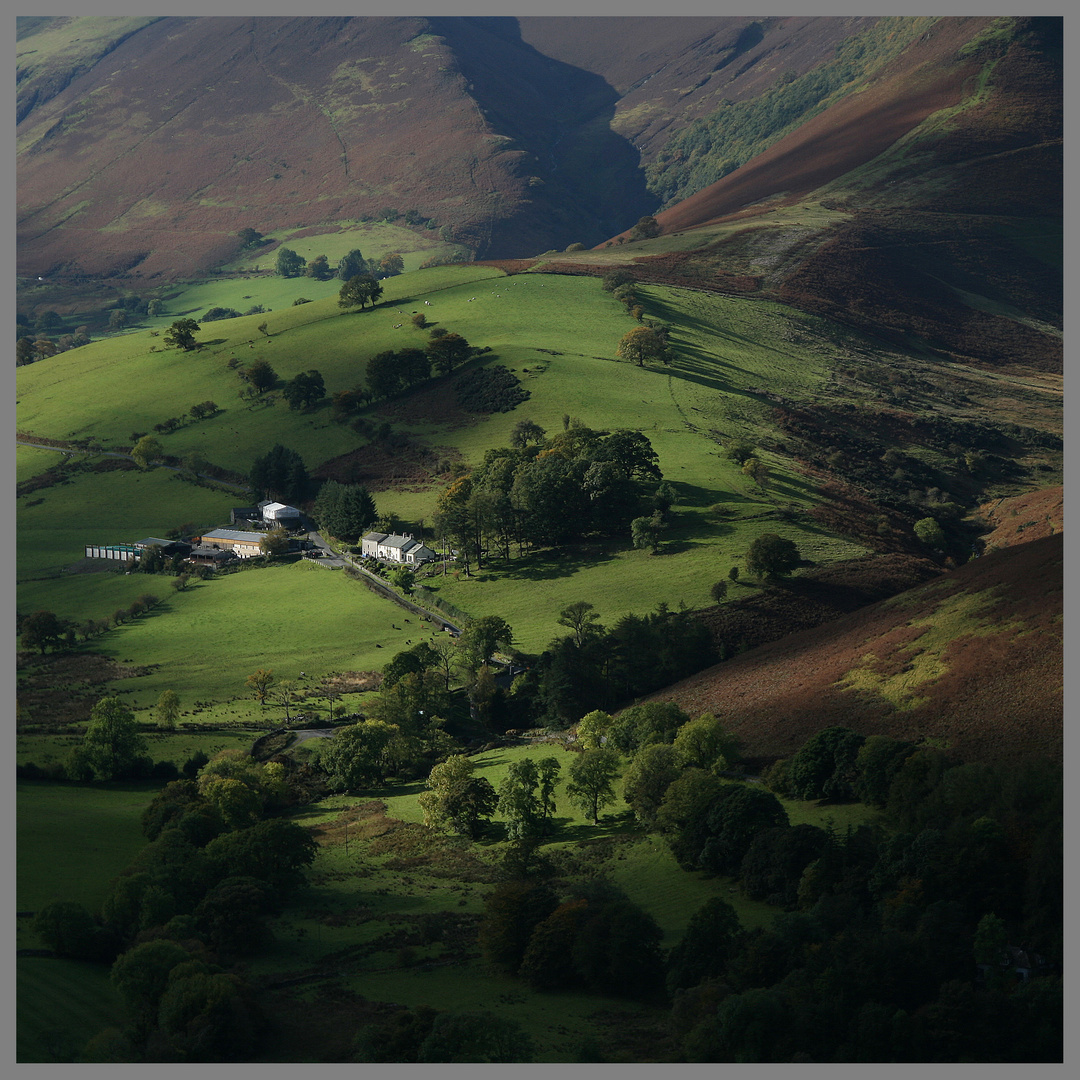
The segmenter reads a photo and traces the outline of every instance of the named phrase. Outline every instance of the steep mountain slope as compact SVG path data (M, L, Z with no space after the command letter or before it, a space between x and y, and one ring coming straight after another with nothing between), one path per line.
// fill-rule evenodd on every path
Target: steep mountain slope
M315 228L395 210L414 214L482 257L518 256L575 241L596 244L655 208L669 181L648 170L677 167L679 134L729 107L766 100L822 70L846 73L830 95L862 97L859 70L875 70L931 26L930 41L964 45L988 19L740 18L288 18L24 19L18 44L19 266L23 274L74 273L168 279L205 271L237 254L237 231ZM672 221L696 223L723 212L762 168L756 163L724 198L672 209ZM766 125L754 146L764 146L820 106L801 95L784 94L782 125ZM684 194L716 168L707 162L672 188ZM908 92L895 81L882 83L882 94ZM858 57L854 68L837 67L837 55ZM769 192L801 187L796 177ZM911 122L900 104L892 112Z
M1061 372L1062 121L1060 20L956 20L938 20L930 31L878 73L862 92L845 97L730 174L656 216L665 234L702 229L701 247L684 236L679 252L649 255L647 243L639 245L635 264L644 277L767 296L883 334L896 341L925 346L948 358L1028 374ZM706 227L716 223L739 224L719 236Z
M1005 760L1029 753L1060 759L1062 748L1062 584L1063 542L1061 533L993 552L933 581L829 623L782 638L698 674L653 697L674 701L693 715L710 710L730 724L752 757L787 756L818 729L838 723L867 735L881 733L900 738L936 740L970 760Z

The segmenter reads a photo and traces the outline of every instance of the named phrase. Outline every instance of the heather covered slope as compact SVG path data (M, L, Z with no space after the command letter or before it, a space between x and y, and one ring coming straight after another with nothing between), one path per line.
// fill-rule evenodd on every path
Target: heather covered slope
M898 738L935 741L966 759L1000 761L1031 753L1060 760L1062 749L1062 584L1063 536L1059 534L996 551L925 584L821 626L784 637L680 682L654 697L674 701L693 715L709 710L724 718L744 742L748 756L760 758L787 756L820 728L840 724L864 734L887 734Z

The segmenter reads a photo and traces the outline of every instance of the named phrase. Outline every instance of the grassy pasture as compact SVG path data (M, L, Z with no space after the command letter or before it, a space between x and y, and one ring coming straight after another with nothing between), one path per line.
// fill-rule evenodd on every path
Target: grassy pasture
M164 689L175 689L186 706L195 698L216 703L199 716L204 721L261 720L274 721L285 716L281 710L258 706L245 687L246 677L257 668L272 668L279 679L290 678L309 688L328 672L379 670L410 638L415 643L421 636L418 622L403 623L402 611L340 573L308 563L300 562L247 570L171 593L156 615L116 627L92 643L95 651L139 665L160 665L151 674L116 686L135 690L126 700L137 709L152 706ZM334 710L344 711L359 699L352 694Z
M140 824L141 813L162 785L157 782L128 782L104 785L75 785L17 779L16 823L17 911L36 911L53 900L71 900L84 904L90 911L97 911L106 896L110 881L126 866L145 843Z
M17 1011L15 1057L19 1063L40 1062L70 1062L80 1053L88 1040L106 1027L122 1027L128 1020L126 1007L110 980L107 966L84 962L36 957L18 957L15 961Z
M189 522L202 529L228 524L229 509L246 501L242 494L190 484L169 469L157 468L144 471L120 470L101 473L79 472L69 479L20 498L17 503L18 522L17 575L20 580L54 573L83 559L86 544L128 543L149 536L163 536L166 531ZM158 592L169 583L159 579L156 587L137 590ZM31 452L21 446L18 453ZM60 457L52 453L52 464Z

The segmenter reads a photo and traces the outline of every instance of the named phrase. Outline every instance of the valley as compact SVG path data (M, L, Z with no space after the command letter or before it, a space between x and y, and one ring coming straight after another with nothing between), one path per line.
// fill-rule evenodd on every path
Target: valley
M192 19L21 20L16 495L19 1061L507 1062L1054 1060L1060 1045L1062 700L1063 446L1059 72L1054 19L620 19L576 37L561 19ZM261 531L261 554L208 568L84 558L86 546L198 538L259 501L293 505L346 565L334 569ZM407 568L362 557L362 535L414 536L437 557ZM724 109L787 117L744 144L725 135ZM420 135L412 110L419 99L446 120ZM89 150L106 122L117 127L108 160ZM211 133L202 153L179 149L198 129ZM274 152L247 153L274 124ZM651 26L658 32L643 52L626 45ZM181 74L176 43L201 59ZM1016 954L1039 958L1021 983Z

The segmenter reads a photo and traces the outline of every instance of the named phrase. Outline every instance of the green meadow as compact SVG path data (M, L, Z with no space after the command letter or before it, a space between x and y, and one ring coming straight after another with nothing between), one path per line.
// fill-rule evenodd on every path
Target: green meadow
M417 619L404 623L402 610L376 596L361 583L312 563L300 561L244 570L190 586L180 594L170 589L168 597L153 613L114 628L92 642L94 650L114 659L156 667L150 674L116 684L112 688L134 691L126 699L131 707L146 708L154 704L163 689L175 689L185 706L196 699L215 703L199 715L202 721L261 720L273 724L285 718L282 710L256 704L245 686L246 677L258 668L271 668L278 679L292 679L311 690L322 675L335 671L377 671L411 639L415 643L423 636ZM336 711L344 711L358 700L349 694ZM169 582L167 577L148 580Z
M70 1062L77 1059L88 1040L106 1028L123 1026L128 1020L127 1009L110 979L108 967L91 963L30 956L15 958L15 981L17 1010L15 1052L17 1062Z
M472 577L446 575L425 581L443 598L471 615L500 614L514 627L518 648L538 652L561 630L556 621L561 608L579 599L592 603L605 623L667 605L709 606L709 587L742 560L751 541L766 530L791 537L809 562L826 563L862 554L865 548L820 530L804 513L814 505L815 491L785 457L761 450L771 476L761 489L725 456L721 439L767 440L772 431L763 389L798 399L823 393L832 363L826 324L773 303L735 299L662 286L640 288L648 313L671 327L671 365L645 368L616 360L617 341L635 324L596 279L528 273L510 277L491 267L445 266L389 278L378 308L343 313L332 281L312 303L205 325L199 336L205 347L190 355L167 349L145 329L94 343L18 370L20 431L58 439L94 438L99 446L128 447L131 437L209 397L223 411L160 437L166 452L181 457L193 451L240 474L277 441L300 451L310 469L363 443L349 427L331 422L326 404L309 413L289 411L284 401L245 403L229 360L269 359L282 379L314 366L322 372L329 393L362 382L366 358L383 349L421 345L428 336L410 325L412 311L492 352L476 363L503 363L517 373L531 397L512 412L447 422L400 399L375 410L416 441L476 464L492 446L507 445L513 426L525 417L555 433L570 415L597 429L632 428L647 434L676 495L673 520L658 555L632 549L628 539L490 562ZM258 665L282 674L379 669L410 637L395 608L333 572L305 565L250 571L173 595L167 581L112 573L67 576L60 569L78 561L87 542L126 542L192 522L198 528L226 524L228 508L246 500L241 494L194 486L164 469L84 473L18 499L20 610L47 608L72 619L104 618L145 590L168 596L152 617L136 620L92 642L92 647L117 658L161 666L139 680L133 701L145 707L167 686L188 698L214 701L207 720L263 716L243 694L243 679ZM419 529L432 518L441 485L414 484L375 493L377 506L405 529ZM56 462L45 450L18 449L20 480ZM276 283L311 291L312 279L273 279ZM216 280L199 301L224 303ZM749 595L753 582L732 587L729 597ZM251 282L232 280L228 288L255 288Z

